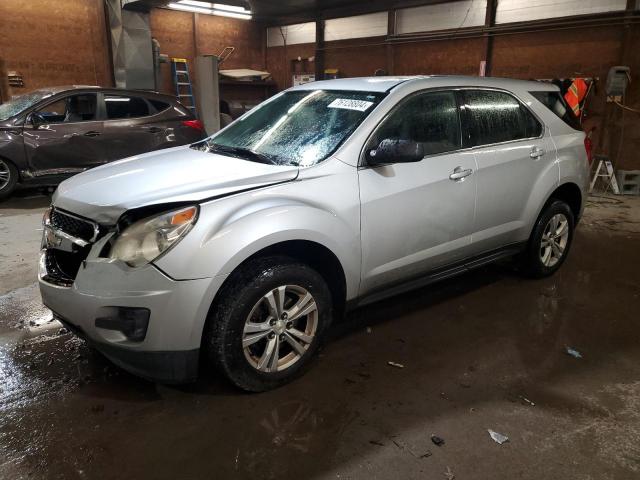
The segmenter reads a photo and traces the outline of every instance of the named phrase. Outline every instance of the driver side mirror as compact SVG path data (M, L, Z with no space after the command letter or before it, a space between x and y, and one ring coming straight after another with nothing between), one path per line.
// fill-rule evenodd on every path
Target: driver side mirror
M421 161L425 155L423 144L411 140L389 139L385 139L380 142L377 148L367 151L367 164L374 166L397 163L408 163Z
M29 117L28 121L30 122L34 129L36 129L36 130L41 126L46 123L45 119L43 116L36 112L32 112Z

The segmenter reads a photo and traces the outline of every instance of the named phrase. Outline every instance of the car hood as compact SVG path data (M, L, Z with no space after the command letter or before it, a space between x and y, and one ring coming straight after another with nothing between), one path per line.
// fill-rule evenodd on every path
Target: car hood
M121 215L129 209L158 204L177 202L197 202L241 191L293 180L298 176L298 168L293 166L280 166L263 164L185 147L176 147L168 149L127 158L83 172L61 183L53 197L53 205L103 224L114 224Z

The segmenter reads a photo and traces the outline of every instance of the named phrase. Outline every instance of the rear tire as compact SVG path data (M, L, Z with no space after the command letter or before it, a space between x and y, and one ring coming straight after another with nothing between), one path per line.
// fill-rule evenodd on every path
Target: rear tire
M536 223L522 258L522 268L525 274L533 278L541 278L549 276L556 272L564 262L568 254L573 239L575 220L571 208L564 201L552 199L540 215Z
M0 158L0 200L4 199L11 195L14 190L18 180L18 172L16 168L10 161Z
M259 392L276 388L289 382L305 371L321 343L333 316L333 305L330 291L321 275L307 265L285 256L272 256L251 261L234 272L212 306L203 338L203 346L209 362L236 386L249 392Z

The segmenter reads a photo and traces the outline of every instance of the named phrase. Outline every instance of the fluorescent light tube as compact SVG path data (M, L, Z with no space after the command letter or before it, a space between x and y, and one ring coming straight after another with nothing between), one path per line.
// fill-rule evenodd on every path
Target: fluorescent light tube
M206 8L177 3L169 3L168 6L169 8L179 10L191 12L200 13L211 14L213 10Z
M240 19L249 20L253 17L249 14L243 13L238 13L220 10L215 10L215 9L210 12L214 15L222 16Z
M210 2L201 1L195 0L178 0L177 4L178 3L184 5L188 5L205 8L209 9L213 9L213 4Z
M223 4L217 3L213 3L213 8L219 10L227 11L246 14L251 14L251 11L246 9L243 7Z

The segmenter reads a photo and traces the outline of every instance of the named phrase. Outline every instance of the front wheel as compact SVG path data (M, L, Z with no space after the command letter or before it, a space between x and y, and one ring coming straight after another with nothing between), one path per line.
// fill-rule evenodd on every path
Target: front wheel
M539 216L523 256L523 265L525 273L534 278L540 278L548 276L558 270L567 257L573 238L575 223L573 214L569 206L561 200L553 200Z
M250 262L234 273L220 293L220 299L213 304L204 338L204 345L211 363L235 385L244 390L256 392L272 389L289 382L305 370L319 346L332 318L333 310L331 294L322 276L308 266L286 257L275 256Z
M0 199L3 199L9 196L13 191L17 183L18 178L18 174L17 170L14 165L10 162L0 158Z

